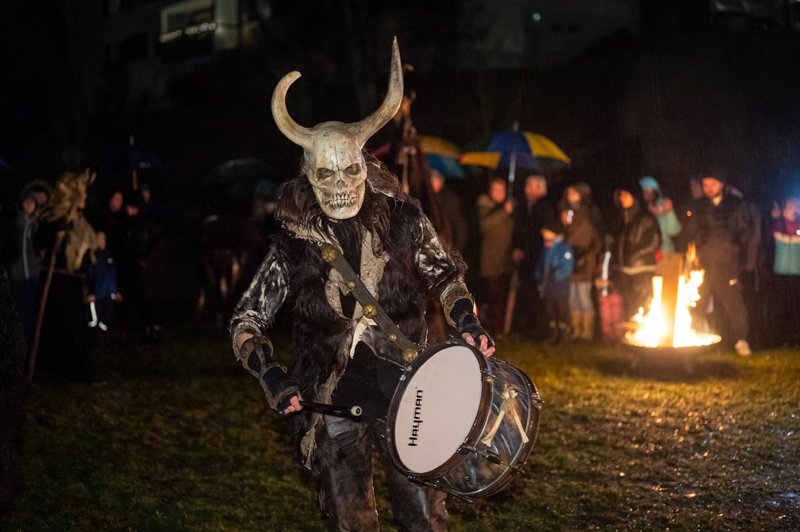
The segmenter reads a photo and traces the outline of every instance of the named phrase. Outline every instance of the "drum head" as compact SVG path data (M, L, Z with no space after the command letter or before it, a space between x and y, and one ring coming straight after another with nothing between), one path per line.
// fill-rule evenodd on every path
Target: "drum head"
M406 381L396 393L392 403L389 429L393 431L394 448L399 464L409 472L423 475L439 468L455 455L469 434L476 420L482 398L482 380L480 355L466 345L449 345L425 357L420 358Z

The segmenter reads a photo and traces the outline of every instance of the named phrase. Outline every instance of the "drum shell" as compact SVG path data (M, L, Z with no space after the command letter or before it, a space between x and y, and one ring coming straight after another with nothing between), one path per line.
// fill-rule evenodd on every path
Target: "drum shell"
M538 430L541 401L538 391L528 376L513 366L496 358L486 358L477 350L460 342L445 342L431 347L420 355L405 372L390 405L387 427L390 454L397 467L412 480L465 498L490 496L506 487L531 452ZM413 471L401 460L394 429L399 403L418 370L441 352L455 346L470 348L480 369L480 399L473 423L463 441L442 464L429 471ZM511 388L517 396L511 401L514 414L509 410L507 400L503 393ZM488 438L493 428L495 437ZM506 414L500 417L505 405Z

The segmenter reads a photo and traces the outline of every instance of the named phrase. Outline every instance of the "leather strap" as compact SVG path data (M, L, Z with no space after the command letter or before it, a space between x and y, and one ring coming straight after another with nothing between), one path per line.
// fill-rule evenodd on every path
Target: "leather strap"
M361 305L363 310L363 316L374 321L386 335L389 340L397 345L403 351L403 359L406 363L410 363L416 358L422 347L405 336L399 328L386 313L372 294L366 287L360 277L356 274L339 249L334 245L327 243L321 246L322 259L338 271L345 283L352 291L353 295Z

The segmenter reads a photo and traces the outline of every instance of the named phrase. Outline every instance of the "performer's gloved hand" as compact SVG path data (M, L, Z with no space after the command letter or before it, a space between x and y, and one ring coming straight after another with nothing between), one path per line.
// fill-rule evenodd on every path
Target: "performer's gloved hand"
M482 326L478 318L474 313L472 301L467 299L463 299L456 302L451 311L451 316L457 326L457 330L461 336L469 345L477 347L485 356L492 356L495 350L495 342Z
M274 360L272 354L272 346L268 339L262 336L254 336L243 343L240 349L240 357L248 370L260 379L269 406L281 414L287 414L301 410L300 399L300 391L296 382L289 377L286 369Z

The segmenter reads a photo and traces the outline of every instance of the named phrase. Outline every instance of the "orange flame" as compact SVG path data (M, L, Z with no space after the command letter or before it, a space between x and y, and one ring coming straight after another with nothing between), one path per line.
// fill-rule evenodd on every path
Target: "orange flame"
M721 338L717 335L696 332L692 326L692 320L690 309L696 306L700 298L699 287L703 283L704 270L694 270L679 278L678 293L674 323L672 347L703 346L719 342ZM633 333L629 333L625 336L631 343L648 347L658 347L661 343L661 339L667 336L667 323L663 315L662 306L663 278L655 275L652 280L653 288L653 296L647 312L642 308L631 320L640 325Z

